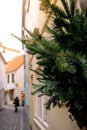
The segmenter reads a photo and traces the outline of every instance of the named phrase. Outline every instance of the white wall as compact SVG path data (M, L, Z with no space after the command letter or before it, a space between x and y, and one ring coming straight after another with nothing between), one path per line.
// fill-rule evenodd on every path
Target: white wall
M23 65L17 70L13 72L7 73L6 74L6 83L5 90L15 89L14 90L14 99L17 95L19 98L21 103L21 91L24 91L24 65ZM7 83L7 77L8 73L10 77L9 76L10 81L11 82ZM14 74L14 83L12 83L12 74ZM10 99L8 100L7 98L7 102L10 103L11 103Z
M6 84L5 88L6 90L13 89L16 87L15 83L16 82L12 83L12 74L14 74L14 78L15 78L15 72L8 72L10 73L6 73ZM9 84L7 81L7 77L9 74ZM16 79L14 79L14 80L15 80Z
M36 27L38 27L38 19L39 21L38 16L38 0L31 0L30 3L30 5L29 12L26 13L25 20L25 27L31 31L32 33L34 29Z
M18 84L18 88L16 85L14 93L14 97L18 96L21 102L21 91L24 91L24 65L22 65L15 73L15 84Z
M5 80L5 63L0 53L0 107L2 107L4 103L4 94Z
M15 73L15 82L17 83L21 83L23 89L24 85L24 65L22 65Z

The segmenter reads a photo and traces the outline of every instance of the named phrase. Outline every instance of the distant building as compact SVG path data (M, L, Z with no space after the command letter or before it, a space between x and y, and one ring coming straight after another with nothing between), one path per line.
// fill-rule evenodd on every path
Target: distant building
M5 94L5 102L8 104L12 104L15 97L18 96L20 100L21 103L21 97L24 93L24 55L21 55L14 58L14 59L8 62L7 61L6 70L6 79Z
M5 67L6 63L4 58L3 57L1 53L0 54L0 109L3 107L4 103L4 94L5 80Z

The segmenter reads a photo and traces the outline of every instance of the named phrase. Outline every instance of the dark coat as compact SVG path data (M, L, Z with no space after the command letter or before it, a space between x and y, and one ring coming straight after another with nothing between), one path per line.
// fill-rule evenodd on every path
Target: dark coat
M14 103L12 103L16 105L14 106L19 106L19 100L17 96L14 100Z

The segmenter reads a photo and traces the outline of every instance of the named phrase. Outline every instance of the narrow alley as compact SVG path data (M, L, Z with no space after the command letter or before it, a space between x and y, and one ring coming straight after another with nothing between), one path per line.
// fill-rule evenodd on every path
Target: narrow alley
M87 130L87 0L1 0L0 3L0 130Z
M29 127L28 119L24 118L25 114L24 109L24 107L20 107L18 108L18 112L15 113L14 111L14 107L12 106L3 106L5 107L1 110L0 111L0 130L30 130Z

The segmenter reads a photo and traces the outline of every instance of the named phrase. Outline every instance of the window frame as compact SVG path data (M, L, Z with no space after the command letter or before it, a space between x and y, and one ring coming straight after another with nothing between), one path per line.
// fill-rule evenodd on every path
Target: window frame
M45 128L48 128L48 116L47 111L45 107L44 104L44 100L45 96L41 96L41 94L38 94L37 97L37 113L36 117ZM41 115L39 115L38 106L39 106L38 99L39 98L41 98L42 102L41 103L42 108L41 106ZM44 115L46 115L47 113L47 122L45 119ZM45 111L46 110L46 113L44 113Z
M14 73L12 73L11 78L12 83L16 82L14 80Z
M7 82L9 85L10 81L10 74L7 74Z
M36 107L36 117L45 128L48 128L48 114L44 104L46 103L46 100L44 99L49 98L48 97L44 95L43 97L42 93L39 92L36 97L37 106ZM40 78L40 75L36 74L35 76L36 78L36 84L40 84L39 83L37 79ZM38 68L37 73L39 70ZM45 97L46 97L47 98L45 98ZM39 102L40 101L42 102ZM46 112L46 113L45 114L45 112ZM46 117L45 118L45 116L46 116ZM46 120L46 118L47 118L47 119Z

